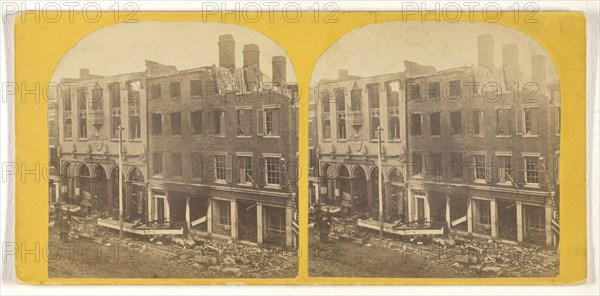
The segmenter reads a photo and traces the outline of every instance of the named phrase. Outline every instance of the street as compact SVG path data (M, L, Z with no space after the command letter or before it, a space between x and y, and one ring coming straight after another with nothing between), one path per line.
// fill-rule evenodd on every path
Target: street
M295 277L297 273L297 256L295 252L283 249L253 246L237 242L197 239L198 244L183 246L177 243L185 239L169 239L163 238L144 241L127 238L121 241L116 234L108 233L94 233L96 239L92 240L85 238L70 238L68 242L61 243L58 234L51 229L49 235L48 276L56 278L64 277L69 278L258 278L265 277L274 278Z
M479 277L546 277L558 275L558 252L551 250L546 250L533 246L521 247L479 240L466 240L465 244L460 246L451 245L452 239L435 238L435 242L427 239L403 242L398 238L389 238L379 239L378 234L372 233L365 244L359 244L350 240L340 239L331 239L326 243L321 243L315 230L311 230L309 238L309 276L324 277L339 277L426 278L443 277L456 278Z

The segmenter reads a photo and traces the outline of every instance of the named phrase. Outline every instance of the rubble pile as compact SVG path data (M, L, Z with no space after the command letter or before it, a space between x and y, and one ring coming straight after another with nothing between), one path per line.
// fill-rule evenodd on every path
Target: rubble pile
M196 238L188 238L181 236L153 236L149 241L148 248L153 251L157 249L169 252L164 254L169 258L165 263L179 268L186 267L195 269L209 277L284 277L295 276L296 270L297 254L295 250L276 248L260 247L253 245L238 242Z
M559 257L558 250L551 250L535 244L528 244L518 245L477 238L467 238L459 236L441 236L423 235L406 238L387 236L383 239L379 239L379 235L356 227L356 220L362 214L334 220L330 237L334 239L342 239L353 238L353 242L368 248L375 244L405 255L409 255L423 267L430 270L442 270L446 274L451 274L457 277L539 277L557 275L559 270ZM365 238L360 240L355 238Z
M375 238L371 239L369 243L381 245L399 252L413 253L427 268L448 270L450 274L467 277L518 277L551 276L558 274L559 262L559 255L557 250L549 250L534 244L529 244L521 246L495 242L491 240L473 239L467 239L456 237L435 237L419 236L411 239L406 243L394 239L386 238L382 240Z

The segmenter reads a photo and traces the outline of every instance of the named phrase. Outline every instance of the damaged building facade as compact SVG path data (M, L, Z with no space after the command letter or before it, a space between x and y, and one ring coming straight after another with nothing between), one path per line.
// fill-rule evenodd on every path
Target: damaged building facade
M378 127L382 127L383 190L384 212L387 218L403 218L408 205L405 196L405 170L406 166L402 165L406 152L405 106L402 93L402 84L404 73L397 73L364 78L349 75L347 71L341 69L337 79L320 81L318 86L312 93L311 102L316 102L316 114L315 119L317 132L315 154L318 159L319 193L319 202L323 204L339 206L342 212L349 214L360 212L374 213L378 206Z
M521 71L518 48L514 43L502 46L502 66L494 66L494 42L489 34L478 38L479 65L442 70L405 61L405 71L366 78L349 76L346 71L340 71L339 79L320 81L316 93L317 149L320 203L338 206L344 213L369 212L367 216L376 217L378 198L377 169L377 125L382 127L382 153L384 214L386 221L420 228L439 227L456 234L516 243L529 242L550 246L558 244L558 220L560 140L560 92L558 82L546 81L546 58L539 55L532 56L530 77Z
M489 34L478 38L479 66L457 68L408 77L405 82L407 99L407 119L409 156L408 171L410 220L445 224L450 231L466 235L521 243L525 241L551 246L557 243L557 227L560 145L560 93L557 83L546 83L546 61L543 56L533 55L531 61L531 77L526 77L521 70L517 44L502 45L502 66L494 66L494 42Z
M297 88L286 86L286 59L282 56L272 57L272 79L262 73L259 64L260 53L257 44L244 45L242 68L235 65L235 42L232 35L222 35L219 39L219 65L150 75L147 80L149 144L149 157L148 212L150 219L174 227L180 227L199 234L261 244L272 243L291 245L294 238L292 227L293 203L291 197L297 194L294 169L297 155Z
M60 91L57 95L56 107L57 134L53 136L58 140L54 147L51 142L51 163L59 163L54 166L59 176L53 180L58 187L60 196L56 201L68 204L73 209L80 208L84 213L105 212L111 216L118 217L119 203L119 171L118 167L119 147L119 127L122 127L124 180L123 184L124 200L124 213L126 220L136 220L145 217L146 197L145 181L147 168L145 155L146 143L146 104L144 88L145 72L140 72L106 77L90 74L88 69L81 69L79 78L66 78L61 80Z
M235 66L235 42L232 35L222 35L215 44L219 49L219 65L180 70L173 66L146 60L145 71L106 77L92 74L86 69L81 70L79 78L62 78L60 98L49 110L51 190L59 191L59 199L50 194L50 204L59 202L73 210L81 210L83 214L102 213L98 224L118 230L119 204L119 127L122 127L123 199L125 230L134 233L168 233L197 232L204 235L258 243L293 244L296 236L292 233L293 202L297 196L297 150L298 90L296 84L286 84L286 57L272 56L272 79L260 71L260 51L256 43L243 46L243 67Z

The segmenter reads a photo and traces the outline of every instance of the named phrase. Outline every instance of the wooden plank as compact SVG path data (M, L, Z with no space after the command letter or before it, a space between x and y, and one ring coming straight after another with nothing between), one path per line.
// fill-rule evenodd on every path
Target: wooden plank
M455 226L462 223L467 221L467 217L466 215L464 216L459 218L451 222L451 225L454 226Z
M207 221L207 217L205 216L204 216L200 218L191 222L191 227L196 226L203 223Z
M173 234L171 235L183 234L183 228L166 229L160 228L134 228L132 223L123 222L123 231L130 233L146 236L144 235L148 235ZM98 226L100 226L118 230L120 229L119 221L113 220L106 220L98 219Z
M393 229L392 227L393 225L388 223L384 223L384 232L396 234L403 236L414 235L436 235L443 234L443 228L433 228L411 229ZM358 226L376 230L380 230L379 225L376 221L369 221L358 219Z

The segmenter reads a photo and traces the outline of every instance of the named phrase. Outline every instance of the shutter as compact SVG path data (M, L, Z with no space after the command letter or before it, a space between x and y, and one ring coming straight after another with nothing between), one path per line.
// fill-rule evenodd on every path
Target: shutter
M220 136L226 136L227 134L226 113L225 109L221 111L219 111L220 131Z
M174 170L172 159L172 155L167 153L166 152L163 159L166 161L163 164L163 174L167 175L163 177L167 178L172 177Z
M208 152L203 157L203 159L209 160L205 163L205 169L204 171L205 179L207 183L211 183L215 181L216 165L216 161L215 157L212 153Z
M424 169L423 171L424 177L427 172L431 171L433 166L432 163L431 159L431 155L429 153L423 155L424 159L423 164Z
M228 183L232 183L233 181L233 173L234 175L232 161L232 156L228 155L226 157L226 182Z
M265 158L263 157L259 157L258 160L258 164L255 170L256 172L255 177L254 177L257 184L265 186L264 185L266 184L265 165Z
M518 135L522 135L523 133L523 109L521 108L517 108L516 111L516 117L515 121L516 133Z
M492 170L492 166L491 155L487 154L485 157L485 174L486 182L491 183L493 182Z
M470 162L469 166L470 176L469 174L470 180L468 180L472 182L475 181L476 177L475 166L476 168L476 156L478 155L471 154L470 157Z
M261 136L264 135L264 114L263 109L257 109L257 135Z
M478 120L479 118L479 131L478 135L485 135L486 124L485 126L484 123L484 111L476 111L479 115Z
M473 127L473 111L468 111L466 112L467 120L467 135L472 135L474 130Z
M536 135L538 134L539 118L539 108L533 108L531 109L532 123L532 129L531 133L532 135Z
M516 165L517 171L517 177L515 181L516 181L518 185L522 185L525 184L525 159L523 156L519 156L518 158L517 156L517 167Z
M470 181L470 175L472 174L470 168L469 164L470 158L470 154L469 152L465 152L462 156L462 163L459 164L461 168L462 178L463 181L465 182Z
M195 164L200 167L199 172L199 178L203 178L205 176L204 159L204 155L199 153L198 153L196 157L197 157L197 161L200 163Z
M273 123L273 135L280 135L281 122L280 121L280 109L272 109Z
M214 115L215 114L213 110L209 110L207 113L207 134L209 135L213 135L215 134Z
M542 161L538 160L538 166L537 164L538 173L539 185L544 188L546 188L547 171L543 168L547 168L549 163L548 158L546 157L544 157ZM544 165L541 164L544 163Z
M283 159L286 163L285 167L280 160L280 166L279 164L280 172L280 184L281 188L287 188L287 178L289 175L289 171L287 171L288 167L287 166L287 159Z
M201 112L201 117L202 115L201 122L202 124L200 134L203 135L208 135L209 116L209 111L204 110L202 111Z
M506 111L505 109L506 114L504 114L506 122L507 132L510 136L511 135L515 132L513 129L512 122L510 114L511 113L511 109L507 109Z

